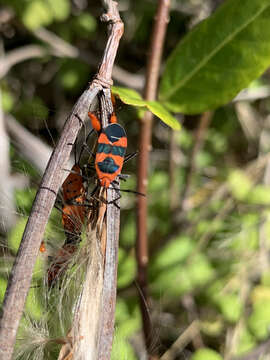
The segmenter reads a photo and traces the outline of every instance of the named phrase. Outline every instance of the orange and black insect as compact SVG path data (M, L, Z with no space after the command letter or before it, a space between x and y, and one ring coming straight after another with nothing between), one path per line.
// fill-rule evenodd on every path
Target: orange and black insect
M111 184L121 172L125 158L126 151L127 147L127 138L126 133L123 127L117 123L117 119L114 113L111 116L110 120L110 124L101 130L101 126L99 121L97 117L93 114L89 113L93 128L94 128L100 133L98 138L98 142L95 160L95 166L97 175L99 180L102 187L108 188Z
M63 246L56 255L47 273L49 287L54 282L59 272L64 271L67 260L76 251L78 243L81 241L81 234L86 212L86 208L91 206L87 204L86 191L84 184L84 177L80 165L80 161L84 148L82 148L77 162L76 157L76 145L75 148L75 163L66 179L63 183L62 187L63 199L63 203L61 211L62 213L62 223L65 231L66 239Z

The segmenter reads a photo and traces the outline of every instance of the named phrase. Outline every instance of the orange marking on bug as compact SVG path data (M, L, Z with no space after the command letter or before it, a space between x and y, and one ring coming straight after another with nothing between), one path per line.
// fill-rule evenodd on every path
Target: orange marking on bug
M98 132L100 132L101 128L101 124L99 120L96 116L96 115L91 112L88 112L88 115L91 121L92 127Z
M110 123L117 123L117 118L114 112L111 116L110 121Z
M44 241L42 241L40 246L39 251L43 253L46 251L46 247Z

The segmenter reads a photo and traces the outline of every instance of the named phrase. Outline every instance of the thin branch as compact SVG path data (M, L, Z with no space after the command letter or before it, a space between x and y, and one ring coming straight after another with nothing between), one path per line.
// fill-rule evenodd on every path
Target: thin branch
M259 86L261 87L253 88L248 88L241 91L233 100L233 102L244 101L254 101L267 98L270 96L270 87L268 86Z
M138 284L141 290L140 296L140 305L142 316L145 343L149 354L151 353L152 337L152 330L147 308L149 304L148 288L147 281L148 252L147 229L147 198L140 196L137 201L137 238L136 247L137 269L137 276ZM156 96L163 47L168 21L170 4L170 0L159 0L157 12L153 29L149 59L146 76L145 97L146 100L155 100ZM137 191L141 193L147 193L148 164L149 162L149 151L151 146L152 126L153 117L150 112L146 112L144 117L141 122L140 129L139 151L138 162L138 176Z
M32 32L39 39L49 46L49 48L38 45L27 45L11 51L4 57L0 58L0 78L3 78L13 66L24 61L34 58L45 57L43 56L50 55L60 57L79 58L91 66L96 68L99 63L98 58L94 56L89 52L79 50L78 48L70 44L55 34L44 28L40 28ZM112 72L112 78L122 84L135 89L140 90L144 87L144 79L142 75L133 74L120 67L115 65Z
M107 198L108 202L106 219L107 221L106 244L104 271L104 277L102 297L102 316L100 325L99 344L98 359L103 360L111 359L110 358L114 332L114 323L116 299L117 283L118 246L119 239L120 219L119 203L112 203L112 201L115 197L115 190L109 189L107 191ZM116 2L107 0L103 4L108 7L108 12L102 17L105 21L107 17L111 17L113 24L111 38L108 42L108 44L115 44L116 50L124 30L124 25L119 15ZM111 115L113 111L113 106L111 102L111 94L109 89L106 89L101 96L101 104L102 126L104 127L108 125L108 115ZM112 56L110 63L112 68L115 56ZM103 59L103 63L106 63L106 52ZM100 70L106 71L106 69L101 66ZM119 184L115 186L119 190ZM102 71L100 76L106 76L106 74L102 75Z
M74 46L68 43L57 35L46 29L42 27L32 32L37 38L45 43L50 46L52 52L55 56L77 58L81 59L91 66L96 67L100 60L88 51L81 50ZM115 65L112 72L112 77L117 81L122 84L139 90L143 88L144 84L144 77L141 75L132 74L127 71L116 65Z
M193 339L195 337L198 335L199 328L199 324L197 320L194 320L188 327L178 338L166 352L161 356L160 360L172 360L176 358L176 355L180 354L180 353Z
M5 115L5 123L7 130L11 137L14 145L26 159L30 161L31 165L32 163L40 173L43 174L46 168L48 162L52 153L53 149L31 133L24 127L11 115Z
M197 333L192 339L192 343L195 349L196 349L200 348L205 346L204 345L202 337L200 333L199 324L199 318L196 304L194 298L191 294L187 294L182 297L181 302L186 310L187 310L187 314L188 320L191 323L195 321L196 321L198 327L197 332Z
M114 322L116 298L117 278L118 248L119 230L120 212L117 203L110 203L115 197L115 190L107 189L106 194L108 202L107 207L104 203L102 206L103 210L99 207L98 220L93 228L93 222L88 224L87 238L89 246L89 256L87 262L86 275L86 279L84 283L83 290L76 307L73 329L74 358L91 360L98 359L110 359L110 355L112 346L114 331ZM116 2L110 1L105 3L108 7L107 14L103 16L103 20L110 21L111 29L103 61L98 74L96 78L106 85L111 83L111 79L107 74L111 75L113 63L120 39L123 33L123 24L119 16ZM100 92L100 106L102 127L105 128L108 124L108 120L113 111L113 106L111 102L111 93L109 87ZM103 222L105 212L106 210L106 217Z
M43 57L48 54L48 52L44 47L37 45L28 45L11 51L5 55L6 56L0 58L0 78L4 77L13 66L21 62L34 58L39 57Z
M25 229L17 257L12 270L4 300L3 309L0 325L0 358L7 360L11 359L17 331L32 277L32 273L46 225L60 186L63 172L72 148L70 145L74 143L78 132L82 125L81 119L84 119L91 104L99 91L104 87L108 87L111 83L112 69L118 46L119 41L123 31L123 26L121 22L115 18L116 12L112 11L116 8L117 3L112 1L106 1L108 12L103 19L109 23L110 35L105 49L103 58L97 75L95 79L89 87L81 96L72 110L64 126L62 134L56 147L51 157L44 175L39 189L33 204L32 210ZM111 25L115 21L115 26Z

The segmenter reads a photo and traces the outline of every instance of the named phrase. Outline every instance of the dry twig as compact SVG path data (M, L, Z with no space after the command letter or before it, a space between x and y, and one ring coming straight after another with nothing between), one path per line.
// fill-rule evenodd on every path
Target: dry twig
M138 284L141 290L139 294L140 300L140 306L142 315L145 343L149 354L151 353L151 349L153 344L151 324L147 308L149 303L147 280L148 252L147 229L147 197L138 197L137 204L137 238L136 247L137 269L137 274ZM150 54L147 70L145 92L144 96L146 100L155 100L156 96L163 47L168 21L170 4L170 0L159 0L159 2L152 35ZM141 193L147 193L148 161L149 163L149 153L151 145L152 127L153 116L151 112L146 112L144 117L141 122L140 129L139 151L138 162L138 178L137 191Z
M181 352L188 344L190 342L198 335L199 324L197 320L194 320L188 327L178 338L172 345L162 356L159 360L171 360L175 359L176 355L181 353Z

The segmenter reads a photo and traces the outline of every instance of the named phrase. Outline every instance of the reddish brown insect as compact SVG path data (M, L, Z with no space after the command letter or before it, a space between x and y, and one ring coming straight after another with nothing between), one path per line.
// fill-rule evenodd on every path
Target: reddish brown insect
M84 185L84 181L81 168L79 164L82 153L81 151L78 161L75 159L75 163L66 179L63 183L62 188L63 195L62 216L62 223L65 231L66 239L63 246L56 255L47 273L48 281L48 285L51 286L60 272L64 271L67 260L76 251L78 244L81 240L81 234L86 212L86 191ZM76 148L75 150L75 157L76 159Z
M85 216L85 209L86 197L85 193L84 182L81 169L79 164L75 164L72 168L70 173L64 182L62 186L63 196L62 219L63 226L67 237L67 243L73 243L75 238L80 238L80 236Z

